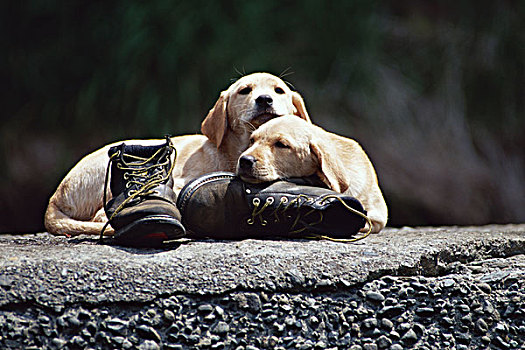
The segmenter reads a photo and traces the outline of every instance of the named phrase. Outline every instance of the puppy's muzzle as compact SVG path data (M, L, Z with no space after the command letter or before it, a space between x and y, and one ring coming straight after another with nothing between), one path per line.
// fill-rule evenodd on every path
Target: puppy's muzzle
M261 96L257 97L255 101L257 106L260 108L268 108L272 106L273 102L273 98L269 95L259 95Z
M255 173L255 169L257 160L254 156L250 155L244 155L239 158L237 168L237 175L244 179L246 181L255 180L256 178Z
M253 116L250 118L250 122L253 126L258 127L268 121L272 119L280 116L275 110L273 104L273 98L269 95L264 94L259 96L255 99L255 108L253 112Z
M250 155L243 155L243 156L239 158L238 165L240 171L244 173L251 172L257 160L254 156Z

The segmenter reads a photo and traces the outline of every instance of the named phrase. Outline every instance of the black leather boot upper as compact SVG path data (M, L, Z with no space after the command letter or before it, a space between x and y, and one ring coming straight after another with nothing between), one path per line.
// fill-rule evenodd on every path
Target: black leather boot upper
M361 204L354 198L323 188L304 185L305 180L298 179L294 182L282 181L260 184L245 183L232 173L218 172L198 178L187 184L180 192L177 204L182 214L182 222L194 237L207 237L223 239L236 239L254 237L303 237L309 234L319 234L336 238L341 237L349 238L365 225L365 212ZM358 216L357 211L363 214Z
M130 245L148 245L147 237L155 237L154 241L178 238L184 235L185 231L180 221L180 213L176 205L177 198L172 188L173 182L171 175L172 166L171 155L175 151L168 138L165 143L149 146L121 144L110 148L109 153L111 168L111 180L109 185L113 198L105 204L105 211L111 225L115 230L114 239L129 241ZM131 244L136 240L138 244Z

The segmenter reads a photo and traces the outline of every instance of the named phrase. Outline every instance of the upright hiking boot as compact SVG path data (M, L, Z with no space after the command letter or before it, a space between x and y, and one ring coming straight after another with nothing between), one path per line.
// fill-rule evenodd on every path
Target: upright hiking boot
M110 242L120 245L140 247L154 247L161 246L164 241L185 237L185 230L180 221L180 213L176 205L176 195L172 189L173 183L171 176L174 164L171 160L171 156L176 152L170 140L167 136L166 141L161 144L147 146L123 143L119 145L111 147L108 152L110 159L107 172L104 193L105 212L110 224L116 231ZM107 202L106 198L109 174L111 175L110 188L113 198ZM104 229L101 233L102 238Z
M318 237L353 240L353 236L365 225L368 219L360 202L355 198L335 192L325 188L309 186L311 182L306 179L299 179L259 184L246 183L232 173L226 172L217 172L200 177L187 184L179 194L177 204L182 216L182 221L192 237L207 237L221 239L263 238L278 237L300 238L313 236Z

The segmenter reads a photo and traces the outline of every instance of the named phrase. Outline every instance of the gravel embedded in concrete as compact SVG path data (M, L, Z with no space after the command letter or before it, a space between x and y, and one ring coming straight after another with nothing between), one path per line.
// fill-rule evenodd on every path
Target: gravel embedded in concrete
M43 348L142 349L444 349L520 349L525 335L525 225L460 230L456 228L456 237L447 242L442 233L413 230L394 230L361 245L337 245L325 242L287 241L197 242L169 251L137 251L94 245L89 241L68 241L44 235L21 237L0 236L0 349L39 349ZM404 254L392 264L380 264L370 252L376 252L378 258L392 257L396 249L412 251L411 256ZM232 270L222 269L215 259L220 253L243 265ZM184 258L192 268L201 267L192 274L180 266ZM219 274L235 273L236 285ZM402 240L416 244L405 248L394 246ZM92 250L97 261L91 261L94 255L74 256ZM112 288L122 292L121 298L114 298ZM489 233L476 244L483 229ZM346 276L340 273L352 270L356 273ZM70 252L72 260L62 260ZM275 259L282 259L277 270ZM287 259L283 251L292 255Z
M482 348L490 345L498 348L518 349L525 335L525 281L511 276L491 284L491 294L479 287L481 276L448 275L457 282L447 288L443 277L426 277L423 284L432 297L418 295L416 291L407 295L404 290L415 283L422 283L418 277L380 278L355 288L323 293L298 293L234 292L219 296L171 296L137 306L122 304L86 307L72 306L57 314L35 306L28 307L22 310L3 310L0 315L1 348L48 348L111 348L115 347L149 349L179 349L202 348L226 349L269 348L300 349L359 348L367 349L418 348ZM382 311L388 302L401 311L386 319ZM380 302L367 297L369 291L381 290L387 299ZM263 308L251 308L244 300L259 298ZM513 260L525 264L524 256L516 256ZM421 309L430 309L434 311L421 313Z

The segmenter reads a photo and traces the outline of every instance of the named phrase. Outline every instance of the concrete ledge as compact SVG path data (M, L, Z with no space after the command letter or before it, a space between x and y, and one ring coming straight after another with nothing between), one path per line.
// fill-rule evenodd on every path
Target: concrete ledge
M525 337L525 225L390 229L354 244L300 240L184 241L165 250L123 248L100 245L91 237L64 238L51 236L45 233L32 235L0 235L0 348L139 348L146 349L223 348L227 349L286 348L300 349L449 348L520 348Z

